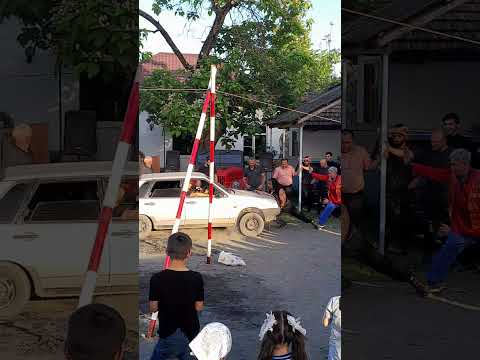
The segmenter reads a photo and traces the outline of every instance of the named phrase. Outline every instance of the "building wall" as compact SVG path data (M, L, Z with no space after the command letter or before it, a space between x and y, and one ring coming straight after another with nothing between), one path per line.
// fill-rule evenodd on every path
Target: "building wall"
M49 142L48 146L50 151L59 150L60 144L59 87L59 81L55 69L55 58L51 53L37 49L32 63L28 64L25 55L25 51L16 40L21 27L15 19L9 19L0 24L0 52L3 56L0 65L1 82L0 89L1 100L0 112L5 112L13 117L15 124L24 123L30 124L37 123L48 123ZM72 74L65 72L62 77L62 95L63 115L66 111L78 109L78 84L74 79Z
M473 124L480 122L480 108L478 104L478 93L477 89L480 82L480 71L478 71L478 64L473 62L428 62L424 64L402 64L392 63L390 68L389 115L389 124L403 123L407 124L412 128L423 130L431 129L440 125L442 116L450 112L457 112L460 117L465 130L470 130Z

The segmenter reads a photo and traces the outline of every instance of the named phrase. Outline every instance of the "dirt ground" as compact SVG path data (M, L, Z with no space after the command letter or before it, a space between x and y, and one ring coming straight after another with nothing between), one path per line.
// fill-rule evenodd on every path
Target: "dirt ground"
M201 272L204 277L206 296L206 307L200 318L201 325L214 321L224 322L231 330L233 338L233 348L229 358L237 360L250 360L256 358L258 347L258 332L267 312L273 309L285 309L300 317L307 331L307 347L311 359L326 359L329 331L323 328L321 324L324 308L330 297L340 294L340 237L329 232L319 231L310 224L306 224L292 217L287 217L285 226L273 225L258 239L243 238L234 229L214 230L214 260L212 265L205 264L206 242L206 230L193 230L187 231L195 241L195 253L188 266L193 270ZM139 270L140 274L140 333L145 333L147 322L141 315L147 311L148 284L151 274L161 270L164 258L163 249L168 232L159 232L146 243L141 245ZM229 267L217 263L217 256L220 250L230 251L242 257L246 263L246 267ZM148 359L156 341L140 340L140 359Z

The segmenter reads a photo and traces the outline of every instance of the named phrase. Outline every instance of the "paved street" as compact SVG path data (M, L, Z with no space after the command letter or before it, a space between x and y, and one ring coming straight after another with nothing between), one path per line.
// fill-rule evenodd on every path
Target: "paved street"
M340 293L340 238L336 235L316 230L311 226L289 216L286 227L273 226L259 239L244 239L232 230L214 230L216 252L223 250L230 251L242 257L247 263L247 267L228 267L216 263L216 257L213 265L205 265L206 230L194 230L188 231L194 239L196 255L191 259L190 269L202 272L205 280L206 298L206 308L201 317L201 325L214 321L224 322L232 331L233 339L233 348L230 358L237 360L250 360L256 358L258 346L258 332L266 313L273 309L286 309L301 318L308 333L308 351L311 359L326 359L328 336L328 331L321 326L323 310L330 297ZM141 245L140 266L140 304L142 313L147 310L147 297L149 276L155 271L161 270L164 257L161 248L169 232L156 233L149 243L158 245L159 249L145 244ZM155 342L140 341L141 359L148 359ZM145 332L146 321L141 321L140 332Z

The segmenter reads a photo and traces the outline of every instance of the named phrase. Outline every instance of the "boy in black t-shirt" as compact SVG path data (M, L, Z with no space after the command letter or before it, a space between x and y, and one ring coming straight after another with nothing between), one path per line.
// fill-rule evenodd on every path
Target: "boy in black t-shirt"
M189 344L200 331L198 312L203 310L204 304L204 293L203 280L200 273L188 270L186 263L191 255L192 241L190 237L182 232L170 235L167 246L167 254L171 259L170 268L153 275L150 281L150 312L158 312L159 334L159 340L152 355L151 360L163 360L175 357L181 360L188 360L193 359L190 354Z

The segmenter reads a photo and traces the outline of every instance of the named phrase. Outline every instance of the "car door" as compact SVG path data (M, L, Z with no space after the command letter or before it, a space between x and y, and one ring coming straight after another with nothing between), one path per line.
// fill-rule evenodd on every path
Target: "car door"
M185 202L186 224L190 226L208 226L209 204L209 196L194 196L189 192ZM234 205L226 192L223 191L217 187L215 187L214 192L215 197L213 200L213 224L216 226L226 226L230 225L234 222L232 214ZM207 189L209 185L207 181L201 179L201 186L203 189Z
M112 291L119 291L134 292L138 291L138 187L138 177L132 176L123 179L121 185L121 192L117 205L113 210L110 235L107 241L110 257L110 272L109 285L113 287ZM103 191L105 191L108 183L108 179L103 179Z
M161 179L159 180L153 180L149 181L148 189L143 188L145 184L142 185L142 193L139 201L140 213L149 217L152 221L155 228L173 227L176 219L176 215L179 203L182 185L182 180L165 180ZM183 211L181 224L185 224L185 211Z
M69 294L76 293L82 285L97 231L97 221L100 210L99 191L99 180L95 178L90 178L83 180L53 180L34 183L31 197L26 201L19 217L15 234L17 240L23 243L28 250L22 256L25 262L35 273L39 278L42 288L53 291L57 294ZM97 279L97 287L107 286L108 282L109 258L108 247L105 247L103 253Z

